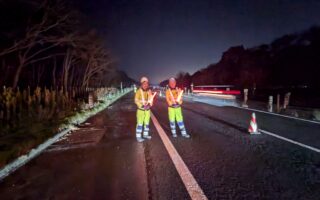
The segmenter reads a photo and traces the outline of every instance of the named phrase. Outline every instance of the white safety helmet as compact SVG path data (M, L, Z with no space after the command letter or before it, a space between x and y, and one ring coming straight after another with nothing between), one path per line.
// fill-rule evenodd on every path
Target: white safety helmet
M169 79L169 82L176 82L176 79L172 77L172 78Z
M140 83L147 82L149 82L147 77L143 77L140 79Z

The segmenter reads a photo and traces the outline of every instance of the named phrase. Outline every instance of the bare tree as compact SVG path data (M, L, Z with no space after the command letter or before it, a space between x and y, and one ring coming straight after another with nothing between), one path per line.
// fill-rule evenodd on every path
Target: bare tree
M67 9L63 3L59 2L61 0L45 1L41 4L37 4L38 0L31 0L36 6L35 12L36 18L31 16L27 27L19 32L24 33L18 38L11 39L11 44L6 45L7 47L0 50L0 58L3 62L7 57L11 58L11 64L16 68L12 78L12 86L16 87L20 79L21 74L24 68L30 67L33 71L34 76L38 74L36 82L40 82L43 77L51 77L53 86L61 85L66 89L71 86L75 85L80 86L87 87L92 84L97 85L102 82L104 75L109 72L114 61L110 53L104 46L104 42L95 31L88 31L86 26L78 22L78 15ZM2 68L7 67L3 64ZM40 70L38 73L34 70ZM50 69L49 73L47 69Z
M63 28L70 26L69 14L63 14L62 10L64 9L62 4L57 4L51 5L47 1L39 5L39 10L42 10L43 12L40 22L33 24L26 28L24 37L17 40L9 47L5 49L0 52L0 57L9 54L15 53L18 57L18 61L16 69L13 80L12 86L15 88L18 83L22 69L32 63L34 63L40 60L51 58L54 55L45 55L46 52L60 45L70 42L72 34L57 34L53 37L51 33L63 30Z

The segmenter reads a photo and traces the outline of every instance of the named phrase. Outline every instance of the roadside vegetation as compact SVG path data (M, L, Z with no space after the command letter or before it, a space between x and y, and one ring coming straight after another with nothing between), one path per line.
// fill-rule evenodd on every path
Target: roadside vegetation
M73 5L57 0L52 1L28 0L12 0L0 2L0 93L0 167L4 165L18 156L24 154L37 145L58 132L62 125L72 116L89 109L87 107L90 95L95 101L97 89L103 87L119 86L123 75L120 76L114 65L115 61L103 38L99 34L87 21L84 15L73 9Z

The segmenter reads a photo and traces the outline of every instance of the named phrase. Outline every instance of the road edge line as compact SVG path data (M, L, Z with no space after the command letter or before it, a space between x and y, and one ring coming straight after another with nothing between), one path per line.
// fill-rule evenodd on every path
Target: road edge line
M277 138L288 142L305 148L316 152L319 153L320 153L320 149L304 144L288 138L275 134L265 130L259 129L259 131L263 133Z
M174 146L165 132L152 112L151 113L151 118L156 129L168 153L173 163L189 194L191 198L191 199L196 200L201 200L199 199L207 200L207 198L188 168L177 151Z

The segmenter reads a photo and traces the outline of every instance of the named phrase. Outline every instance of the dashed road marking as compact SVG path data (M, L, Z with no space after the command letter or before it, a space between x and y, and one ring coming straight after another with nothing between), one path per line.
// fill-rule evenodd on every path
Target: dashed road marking
M263 133L277 138L288 142L308 149L314 151L318 153L320 153L320 149L304 144L293 140L279 135L272 133L271 132L260 129L258 130Z
M151 118L155 126L156 130L157 130L164 145L169 154L170 158L172 159L173 163L185 186L192 200L207 200L207 198L200 187L188 168L175 148L171 142L169 138L159 123L155 116L151 112Z

